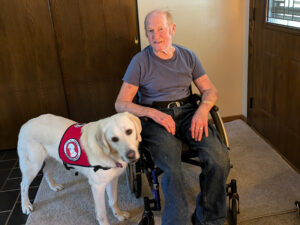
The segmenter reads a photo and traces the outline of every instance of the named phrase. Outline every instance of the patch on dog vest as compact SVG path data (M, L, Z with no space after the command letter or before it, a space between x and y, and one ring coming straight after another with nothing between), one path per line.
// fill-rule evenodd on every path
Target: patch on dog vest
M64 163L73 165L89 167L91 166L89 162L85 151L80 144L81 131L82 127L86 124L73 124L66 130L61 140L59 147L59 155L61 159Z

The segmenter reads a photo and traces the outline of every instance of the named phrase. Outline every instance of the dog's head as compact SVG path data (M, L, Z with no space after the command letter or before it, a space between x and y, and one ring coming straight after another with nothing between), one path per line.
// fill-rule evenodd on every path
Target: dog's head
M99 131L97 135L97 140L105 154L109 155L113 158L117 160L121 158L124 162L130 163L138 160L140 156L138 149L139 142L141 141L141 123L139 118L128 112L119 113L112 116L103 120L103 122L99 124Z

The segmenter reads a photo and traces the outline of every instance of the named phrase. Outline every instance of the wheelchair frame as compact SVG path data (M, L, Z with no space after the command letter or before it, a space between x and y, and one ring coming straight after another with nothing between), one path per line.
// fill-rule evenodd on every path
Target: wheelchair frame
M140 150L141 156L138 162L133 164L129 164L126 171L127 177L127 183L130 190L138 199L141 195L142 187L142 172L146 175L153 197L151 200L149 197L144 197L144 212L141 220L138 225L154 225L154 219L152 211L161 211L161 205L159 187L158 177L164 172L155 165L151 157L151 154L140 145ZM239 212L239 196L237 192L237 184L235 179L232 179L229 184L226 185L226 193L229 198L229 220L230 224L237 225L237 215ZM223 121L218 112L220 110L216 105L211 109L210 113L215 127L219 133L222 140L226 146L229 151L230 149L228 140ZM197 153L185 150L188 149L188 145L183 145L182 162L188 163L200 167L200 162L192 158L197 157ZM200 96L194 94L199 106L201 100Z

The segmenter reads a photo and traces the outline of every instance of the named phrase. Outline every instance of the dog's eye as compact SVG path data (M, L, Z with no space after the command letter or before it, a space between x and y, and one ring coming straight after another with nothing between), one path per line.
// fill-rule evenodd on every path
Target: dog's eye
M119 140L119 138L117 137L112 137L111 141L112 140L114 142L118 142Z
M132 129L127 129L126 132L127 135L130 135L132 133Z

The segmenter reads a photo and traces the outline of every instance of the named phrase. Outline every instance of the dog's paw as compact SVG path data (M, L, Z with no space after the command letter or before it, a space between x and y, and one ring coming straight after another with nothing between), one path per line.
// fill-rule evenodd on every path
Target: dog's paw
M110 225L110 224L107 219L105 216L105 218L103 217L99 218L97 218L98 224L101 225Z
M56 191L60 191L64 189L64 186L60 184L56 184L50 187L53 191L58 192Z
M123 211L119 210L121 211L117 212L114 213L116 218L120 221L122 221L126 220L130 218L130 213L126 211Z
M32 213L33 209L33 205L29 202L22 204L22 212L27 215L29 215L31 211Z

